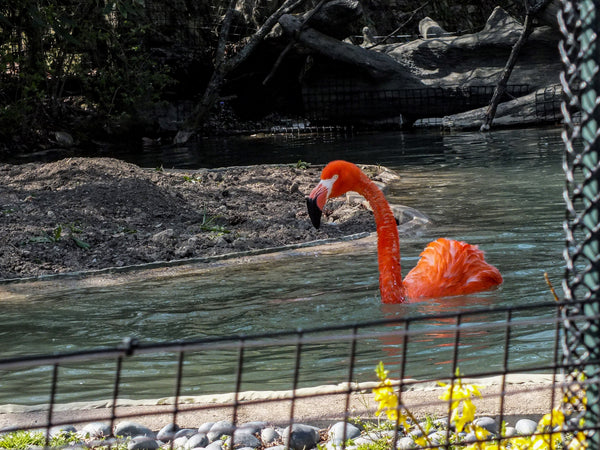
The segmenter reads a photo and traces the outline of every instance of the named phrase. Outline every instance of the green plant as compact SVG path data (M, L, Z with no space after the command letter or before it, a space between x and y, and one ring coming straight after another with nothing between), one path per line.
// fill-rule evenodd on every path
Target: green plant
M58 224L54 229L51 234L47 233L43 235L30 238L29 242L34 243L55 243L61 240L62 234L62 225Z
M29 241L31 243L57 243L63 238L63 233L64 225L58 224L51 233L46 233L43 235L30 238ZM91 247L91 245L75 236L75 234L82 233L82 229L78 225L74 224L68 224L67 227L69 230L69 236L77 246L85 250L89 250Z
M225 234L229 234L230 230L226 229L224 226L220 225L215 222L218 217L210 216L207 213L206 208L204 208L203 213L202 221L200 224L200 230L204 231L217 233L219 235Z
M295 165L295 168L299 169L304 170L308 169L311 165L311 163L300 160L298 160Z
M32 431L18 430L0 436L0 448L15 449L28 449L34 447L46 448L46 434L40 431ZM68 432L62 432L50 438L49 443L49 448L63 448L71 445L79 441L79 437L74 433ZM117 447L120 449L127 448L126 447Z
M201 181L201 179L199 178L186 175L183 176L184 181L193 183L197 183Z

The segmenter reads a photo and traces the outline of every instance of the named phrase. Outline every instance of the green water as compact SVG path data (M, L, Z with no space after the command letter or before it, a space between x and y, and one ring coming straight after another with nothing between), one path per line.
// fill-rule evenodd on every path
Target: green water
M306 160L316 163L342 158L362 163L380 163L399 171L401 182L391 187L388 200L418 209L432 218L435 225L400 239L404 274L414 265L421 250L433 239L443 236L478 244L504 276L504 284L497 290L476 295L396 305L381 305L379 298L375 247L365 247L344 255L304 254L234 267L223 267L192 277L135 282L114 287L99 287L32 294L25 300L2 300L0 322L1 357L112 347L128 336L149 343L308 328L319 328L394 317L420 317L496 306L523 305L553 300L543 277L545 271L559 288L564 269L562 221L564 217L562 160L563 146L558 128L497 131L492 133L394 133L348 136L338 135L216 140L169 155L170 166L190 167L200 163L204 154L206 166ZM453 321L433 318L417 323L404 355L403 340L374 336L358 340L353 378L359 381L374 381L373 367L381 360L394 369L404 357L406 377L422 378L450 376L455 336L445 330ZM462 334L458 359L462 373L501 369L504 359L504 329L487 326L503 322L505 314L492 311L468 318L468 325L476 327ZM143 355L125 360L120 396L135 398L173 396L178 357L168 353L154 356ZM182 394L193 395L234 390L238 353L234 350L220 349L189 354L185 362ZM292 388L295 359L293 346L275 345L245 350L241 390ZM115 360L71 364L60 368L57 401L95 400L112 397ZM322 342L303 347L299 379L300 386L339 382L348 378L348 342ZM553 361L555 332L552 324L517 326L513 328L508 361L510 370L527 370ZM48 401L51 366L0 375L0 403L42 403ZM165 150L157 149L138 158L123 156L145 166L154 166L166 157ZM534 317L552 318L553 310L535 312Z

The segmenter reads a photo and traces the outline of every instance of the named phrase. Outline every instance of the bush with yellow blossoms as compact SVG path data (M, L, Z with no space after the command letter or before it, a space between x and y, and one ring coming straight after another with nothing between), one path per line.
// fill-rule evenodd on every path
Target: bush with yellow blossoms
M439 383L445 390L439 399L450 402L450 424L454 425L456 433L449 433L450 442L440 447L436 447L437 444L432 442L410 412L401 403L383 363L381 361L375 369L379 382L378 386L373 389L374 399L379 404L375 416L379 417L384 413L390 421L395 422L398 429L402 428L408 434L412 427L419 428L422 436L412 439L417 447L472 450L555 450L563 449L572 450L587 449L586 438L583 432L568 433L566 429L566 416L560 409L555 409L542 417L537 426L535 433L529 436L495 437L487 430L474 424L476 409L472 399L482 396L477 386L463 383L458 369L454 381L448 384ZM476 438L476 442L470 443L461 442L457 433L471 432ZM565 399L565 403L570 401Z

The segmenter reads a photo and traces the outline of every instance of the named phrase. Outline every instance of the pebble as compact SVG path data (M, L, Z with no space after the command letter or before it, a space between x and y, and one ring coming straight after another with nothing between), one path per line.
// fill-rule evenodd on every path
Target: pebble
M120 423L116 426L114 431L114 435L118 437L135 437L142 436L151 438L155 439L156 435L153 431L146 427L130 421L126 421Z
M111 430L109 425L101 422L92 422L83 427L77 434L82 438L90 438L95 439L100 438L111 435Z
M530 435L534 433L537 427L537 423L530 419L521 419L516 422L515 428L518 435Z
M172 423L163 427L157 434L156 438L163 442L169 442L173 440L176 434L180 429L178 425Z
M294 450L313 449L319 441L319 429L312 426L300 424L294 424L287 427L283 432L284 445L285 445Z
M329 433L329 438L332 443L336 445L339 445L348 440L353 439L359 436L361 432L359 428L352 424L344 422L337 422L330 428Z
M480 417L482 418L478 418L473 421L474 425L478 426L488 431L493 434L497 434L499 430L497 421L494 419L490 417Z
M242 450L264 449L269 450L283 450L289 448L293 450L314 449L318 446L322 449L337 450L346 442L350 441L345 448L353 450L360 446L372 446L379 439L384 438L393 439L394 430L382 430L363 432L360 427L348 422L338 422L333 424L326 434L329 440L320 443L321 434L325 432L316 427L305 424L295 424L284 429L271 425L266 422L248 422L236 426L229 421L209 422L200 424L198 428L182 428L172 423L155 432L140 424L130 421L121 421L111 430L107 423L99 422L88 423L79 430L70 424L51 428L50 434L74 433L83 440L70 448L88 449L95 445L119 445L125 443L128 450L169 448L185 450L223 450L227 449ZM529 435L535 432L537 424L534 420L520 419L514 427L506 426L506 436ZM434 421L428 432L428 438L433 445L445 442L447 435L447 420ZM409 450L418 447L413 440L420 434L417 428L407 435L397 435L396 450ZM499 431L498 422L492 417L482 417L475 420L475 424L495 434ZM460 433L458 439L464 443L474 442L476 438L473 433Z
M210 442L206 434L204 433L197 433L188 438L188 439L185 445L186 449L187 448L206 447Z

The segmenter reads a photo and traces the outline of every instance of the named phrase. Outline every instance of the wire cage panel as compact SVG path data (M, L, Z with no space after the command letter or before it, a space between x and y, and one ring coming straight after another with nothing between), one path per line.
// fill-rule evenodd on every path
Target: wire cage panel
M385 118L403 115L407 117L440 117L477 108L488 104L494 92L495 86L458 86L443 88L432 87L411 89L391 89L370 87L349 81L342 82L337 81L320 81L318 85L302 87L302 95L305 113L313 120L348 121L370 118ZM530 93L529 85L508 85L504 100L522 96Z
M202 417L216 418L238 424L253 420L264 420L284 426L298 422L322 425L335 420L373 419L377 405L371 391L379 385L374 370L379 361L384 362L404 407L417 419L432 415L448 422L450 401L440 399L439 380L454 384L460 378L481 385L483 398L474 400L479 413L496 417L500 422L514 420L514 413L539 415L561 404L563 379L561 374L564 368L560 346L563 303L546 303L374 321L321 329L312 329L157 344L146 344L128 339L118 348L34 357L17 357L0 361L3 403L25 403L12 411L29 411L28 415L10 414L0 408L0 427L5 432L95 421L105 421L112 429L121 421L129 419L182 423ZM536 328L545 346L539 350L538 358L516 358L513 349L527 344L520 335ZM441 365L443 371L428 377L412 378L414 367L423 365ZM425 355L413 351L413 344L433 336L437 339L437 348ZM483 346L488 348L476 370L461 370L461 365ZM324 375L316 388L314 381L306 379L306 370L316 365ZM283 366L274 371L268 362L273 354L285 355ZM219 370L223 355L233 363L234 371ZM266 390L254 391L246 387L260 379ZM97 376L101 365L110 367L111 376ZM503 339L485 339L492 329L498 330ZM78 401L90 402L97 408L81 410ZM29 398L10 401L18 392L27 392ZM134 404L146 405L142 419ZM534 397L525 408L522 400L526 394ZM332 353L340 357L323 357L324 346ZM15 379L20 380L22 388L10 388ZM396 439L404 437L404 432L398 431ZM529 383L525 389L522 385L524 378Z

